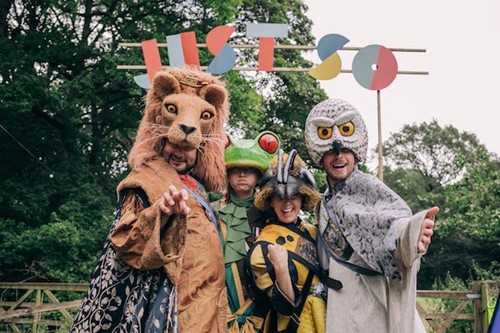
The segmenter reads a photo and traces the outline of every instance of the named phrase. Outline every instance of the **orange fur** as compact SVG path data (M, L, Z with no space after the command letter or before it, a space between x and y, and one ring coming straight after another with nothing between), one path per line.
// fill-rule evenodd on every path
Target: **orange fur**
M229 108L228 93L223 82L211 75L194 69L170 69L156 73L152 86L145 97L146 104L144 114L139 126L135 142L129 154L128 161L132 169L140 169L147 161L162 158L164 138L175 144L185 140L192 146L198 149L198 160L193 170L194 175L203 181L207 191L221 191L226 186L226 172L224 162L225 131L224 125L229 115ZM182 129L187 127L192 128L192 132L188 133ZM189 78L195 78L194 85L189 82ZM202 119L208 115L214 115L209 119ZM196 83L202 83L198 87Z

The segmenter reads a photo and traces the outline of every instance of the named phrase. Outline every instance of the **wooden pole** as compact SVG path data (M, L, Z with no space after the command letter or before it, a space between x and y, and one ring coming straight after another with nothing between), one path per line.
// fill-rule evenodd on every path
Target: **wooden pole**
M273 67L273 72L308 72L315 68L312 67L308 68L292 67ZM145 70L147 69L146 65L117 65L117 70ZM398 71L397 74L400 75L427 75L430 73L427 71ZM230 69L236 71L259 71L258 67L236 66ZM352 73L352 69L342 69L339 73ZM204 70L208 69L208 66L200 66L199 69ZM166 70L170 66L162 66L162 69Z
M315 50L317 47L314 45L295 45L277 44L273 46L276 49L285 49L304 50L308 51ZM393 52L425 53L427 49L413 48L388 48ZM237 49L250 48L255 49L259 48L259 44L232 44L231 47ZM140 47L143 45L139 42L122 42L118 44L119 47L130 48ZM364 47L343 47L339 50L348 51L358 51ZM166 48L168 46L167 43L157 43L158 47L162 48ZM203 43L198 43L197 46L199 48L207 48L207 44Z
M378 177L383 183L383 157L382 140L381 119L381 105L380 90L377 90L377 109L378 131Z

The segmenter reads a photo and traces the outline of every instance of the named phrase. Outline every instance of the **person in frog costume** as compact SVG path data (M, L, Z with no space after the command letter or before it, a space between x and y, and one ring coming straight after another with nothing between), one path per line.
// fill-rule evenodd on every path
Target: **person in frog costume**
M298 214L302 211L312 211L321 198L315 187L313 175L305 168L305 164L297 154L296 150L292 150L288 156L280 150L277 157L271 161L271 166L261 179L261 191L256 195L254 205L262 213L271 212L265 220L265 226L247 255L246 270L249 280L263 300L261 304L270 304L263 326L263 332L301 332L324 333L326 325L326 291L321 280L323 275L320 269L316 247L317 229L315 225L302 221ZM324 282L337 290L342 287L338 280Z
M252 230L247 219L246 209L253 204L257 185L263 173L268 169L270 160L276 153L280 144L277 135L269 131L263 131L254 139L235 140L230 138L224 152L225 161L228 177L228 185L224 199L214 204L214 208L218 211L219 221L219 231L223 247L225 267L225 281L228 299L228 326L229 332L256 332L262 324L262 318L255 314L255 305L248 297L243 279L243 267L244 259L248 249L255 239L256 229Z

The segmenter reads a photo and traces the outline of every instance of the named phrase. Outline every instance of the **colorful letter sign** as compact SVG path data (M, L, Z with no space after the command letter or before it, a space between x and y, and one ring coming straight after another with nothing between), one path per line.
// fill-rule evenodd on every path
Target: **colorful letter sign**
M317 47L317 51L320 58L323 62L315 68L308 72L310 75L319 80L327 80L335 78L341 72L341 59L337 52L339 50L346 44L349 42L349 39L339 34L329 34L322 37L319 41Z
M398 67L396 59L392 52L388 49L379 45L370 45L361 49L355 56L353 60L352 67L353 74L357 82L364 88L372 90L382 90L391 84L395 78L397 74Z
M356 80L362 87L372 90L381 90L389 86L397 75L398 66L397 61L392 51L380 45L370 45L363 48L355 55L352 65L352 71ZM216 27L207 34L206 41L208 51L215 56L208 67L207 72L217 75L226 73L236 65L237 54L228 42L237 27L226 25ZM342 63L338 51L348 43L349 39L339 34L327 34L320 39L317 46L317 51L322 63L308 72L310 75L319 80L329 80L335 78L341 71ZM260 23L246 23L246 36L259 38L258 71L272 71L274 60L274 38L284 38L288 36L288 25L284 24ZM179 34L167 36L167 43L170 67L182 67L186 65L200 66L200 64L195 32L186 32ZM141 42L147 73L134 77L135 82L143 88L148 89L156 72L162 69L158 46L156 39Z
M231 35L236 29L236 27L228 26L218 26L210 31L207 35L206 41L209 52L215 56L208 68L207 72L217 75L225 73L234 67L236 63L236 54L234 50L227 42Z

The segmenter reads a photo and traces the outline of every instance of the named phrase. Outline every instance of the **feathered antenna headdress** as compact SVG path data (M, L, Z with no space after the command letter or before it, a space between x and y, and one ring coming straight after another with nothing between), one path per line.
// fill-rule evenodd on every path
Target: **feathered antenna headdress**
M266 211L271 210L270 202L273 195L275 195L282 199L289 199L299 195L302 199L302 205L301 209L305 211L312 211L320 199L319 193L315 189L315 183L314 178L311 173L307 170L304 161L298 156L297 152L294 148L289 154L286 154L280 149L277 156L271 162L271 166L262 177L260 185L261 190L256 197L254 203L257 209L261 211Z

